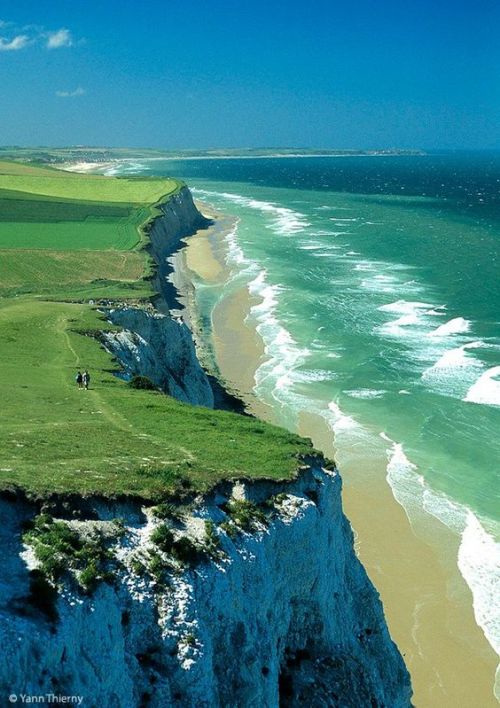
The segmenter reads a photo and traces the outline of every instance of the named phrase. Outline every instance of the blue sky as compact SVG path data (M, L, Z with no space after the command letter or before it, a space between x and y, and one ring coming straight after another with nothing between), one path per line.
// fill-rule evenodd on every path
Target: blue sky
M87 144L184 148L255 146L476 148L500 148L500 2L493 0L336 1L310 0L281 2L212 0L173 1L53 0L49 3L3 0L0 6L0 143L27 145Z

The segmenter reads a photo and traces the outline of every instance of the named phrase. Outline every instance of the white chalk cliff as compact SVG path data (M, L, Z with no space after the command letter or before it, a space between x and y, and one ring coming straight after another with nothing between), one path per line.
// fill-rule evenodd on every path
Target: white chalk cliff
M190 330L183 323L173 319L168 314L152 313L133 308L124 308L108 311L107 316L110 321L124 329L117 332L107 332L103 334L106 348L114 354L129 375L145 375L166 393L182 401L211 408L214 404L214 398L210 384L196 357L195 349Z
M53 691L84 696L84 705L124 708L182 706L273 706L284 705L403 708L410 705L411 688L405 666L389 635L378 596L353 550L352 532L341 508L340 479L336 472L323 470L314 461L296 482L287 484L265 483L226 485L200 503L175 532L203 542L203 521L212 518L220 541L220 558L203 560L190 569L173 568L165 562L166 580L160 583L133 566L154 548L149 536L158 523L148 511L132 504L88 503L79 520L68 522L75 528L98 525L105 529L117 515L125 520L125 534L111 543L117 561L114 586L102 582L92 596L81 595L69 580L57 601L58 620L50 620L28 603L28 568L21 558L20 524L35 511L27 504L3 503L1 537L0 644L3 656L0 665L0 685L11 692L37 695ZM257 523L251 533L241 532L233 540L218 525L227 518L222 505L232 495L260 502L281 491L267 524Z

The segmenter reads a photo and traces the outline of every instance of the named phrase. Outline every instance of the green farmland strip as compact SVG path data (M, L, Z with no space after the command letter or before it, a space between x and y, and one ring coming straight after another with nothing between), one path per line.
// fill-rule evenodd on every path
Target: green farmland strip
M134 282L140 279L144 271L145 255L135 251L125 252L110 251L104 254L100 251L88 251L84 253L72 251L33 250L29 251L0 250L0 295L5 295L14 290L28 290L35 293L51 292L58 288L83 288L86 283L95 282L100 280Z
M14 174L0 174L0 189L7 189L12 191L27 192L37 195L44 195L82 201L89 201L123 203L135 205L151 204L178 190L179 181L164 179L137 179L111 178L95 175L91 176L73 175L69 173L62 173L66 179L50 171L49 176Z
M83 221L88 218L127 218L133 210L125 205L107 204L97 204L93 202L76 202L72 200L59 201L54 198L34 198L19 192L0 190L0 222L6 221L41 222ZM24 198L19 198L20 194Z
M27 222L0 222L0 249L24 249L77 250L129 250L135 247L140 241L137 221L122 219L113 220L103 219L88 219L82 222L39 223Z

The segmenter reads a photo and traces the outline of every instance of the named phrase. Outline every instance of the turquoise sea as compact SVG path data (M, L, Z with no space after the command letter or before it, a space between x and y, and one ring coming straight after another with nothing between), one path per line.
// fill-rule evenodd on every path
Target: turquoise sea
M185 178L196 197L239 219L228 239L228 258L234 276L221 291L208 288L198 296L206 318L224 293L246 282L257 303L249 314L265 344L266 359L257 372L255 393L273 406L281 423L293 429L302 410L321 415L332 431L340 467L372 452L386 457L386 480L410 519L431 514L460 537L457 565L473 593L475 618L492 646L500 653L499 469L500 465L500 153L463 153L416 156L185 160L131 163L119 173L164 174Z

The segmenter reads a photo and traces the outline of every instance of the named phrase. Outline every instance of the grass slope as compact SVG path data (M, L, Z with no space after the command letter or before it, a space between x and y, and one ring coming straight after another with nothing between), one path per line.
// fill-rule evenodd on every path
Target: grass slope
M44 495L53 492L113 495L132 494L148 499L160 499L177 488L182 479L187 479L195 489L205 490L221 479L239 476L289 478L296 472L299 454L310 452L310 443L281 429L247 417L186 405L157 392L131 390L125 382L113 375L114 366L111 357L91 338L75 331L111 327L86 305L21 299L0 302L0 389L2 393L2 424L0 430L0 488L19 486L35 494ZM92 374L91 390L78 390L74 379L77 367L88 367Z
M3 398L0 410L0 490L19 487L34 495L45 496L55 492L115 496L123 493L157 501L182 486L204 491L222 479L236 477L289 478L295 474L301 455L311 451L309 442L276 427L246 417L186 405L157 392L132 390L114 374L114 361L93 337L82 335L111 326L87 302L91 298L142 300L153 295L145 276L150 263L139 247L143 237L139 227L154 213L157 200L181 186L172 180L91 177L0 163L0 388ZM91 391L78 390L74 380L77 367L92 371Z

